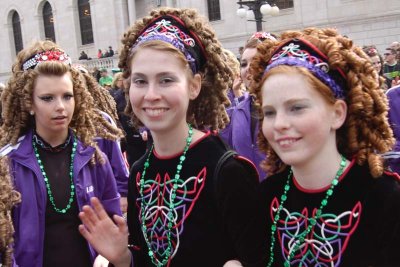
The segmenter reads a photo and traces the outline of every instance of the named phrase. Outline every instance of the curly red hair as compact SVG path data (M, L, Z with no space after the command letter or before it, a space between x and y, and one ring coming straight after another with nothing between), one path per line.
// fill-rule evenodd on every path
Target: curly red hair
M264 82L271 74L280 72L287 73L288 68L305 76L316 89L320 91L328 103L334 103L336 99L330 89L316 78L305 68L299 67L280 66L273 69L264 76L264 71L275 49L283 42L292 38L302 38L310 42L328 57L328 64L331 69L341 68L347 76L347 85L345 101L348 107L347 117L345 123L337 132L337 141L339 152L343 154L348 158L355 158L358 164L362 165L368 163L372 176L377 177L381 176L384 170L384 165L381 154L391 150L394 143L393 134L387 119L388 103L386 96L380 88L380 81L377 73L366 54L349 39L340 35L335 29L323 29L309 28L302 31L290 31L282 33L280 41L267 40L257 47L258 51L251 64L252 81L250 90L256 97L256 103L260 113L260 123L262 124L263 117L259 108L262 101L261 89ZM271 175L284 169L285 165L273 150L260 130L258 141L260 150L266 153L267 157L262 163L262 167Z

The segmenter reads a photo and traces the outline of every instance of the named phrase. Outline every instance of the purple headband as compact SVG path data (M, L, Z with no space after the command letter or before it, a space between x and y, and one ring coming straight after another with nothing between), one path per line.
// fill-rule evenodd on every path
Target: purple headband
M317 48L306 40L294 38L296 39L291 39L285 42L276 49L271 58L264 72L264 76L271 69L280 65L297 66L306 68L317 78L326 85L330 87L336 98L343 99L346 86L346 76L340 68L335 69L331 69L328 63L328 58Z
M171 44L183 53L187 60L193 73L197 73L204 65L206 61L205 52L201 42L196 34L188 30L182 21L178 18L171 15L157 17L152 21L149 24L139 35L131 50L132 51L139 45L145 42L153 40L160 40Z

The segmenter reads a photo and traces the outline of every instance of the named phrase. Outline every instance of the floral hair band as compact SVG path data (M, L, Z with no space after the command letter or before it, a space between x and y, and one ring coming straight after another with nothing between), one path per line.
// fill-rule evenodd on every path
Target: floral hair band
M44 51L36 54L27 60L22 64L22 69L25 71L29 69L33 69L38 65L43 62L50 61L57 61L66 63L71 66L71 59L65 52L58 50L47 50L49 51Z
M271 34L272 33L266 32L255 32L249 39L249 40L252 39L257 39L262 42L263 41L267 39L270 40L275 41L277 40L276 37Z
M145 42L153 40L160 40L171 44L183 53L187 60L193 73L197 73L203 67L206 62L206 54L203 46L198 36L187 28L182 20L177 17L170 15L167 15L158 17L151 21L147 27L143 29L130 51L134 51L137 46Z
M295 38L286 41L277 48L274 52L264 72L264 76L271 69L280 65L297 66L306 68L317 78L331 89L335 97L339 99L343 99L347 81L347 79L342 69L338 68L332 69L329 65L327 56L322 53L317 47L305 40L300 38Z

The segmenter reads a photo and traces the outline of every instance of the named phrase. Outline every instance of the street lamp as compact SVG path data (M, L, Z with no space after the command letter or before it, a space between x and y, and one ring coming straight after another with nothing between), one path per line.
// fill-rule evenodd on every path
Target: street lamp
M247 18L247 20L252 21L256 21L256 25L257 31L262 31L263 14L264 15L270 15L274 16L279 14L279 8L275 5L271 6L267 1L263 0L246 1L238 0L240 1L236 3L240 5L240 6L237 11L237 15L241 18ZM248 7L248 11L247 9L243 7L243 5ZM254 18L252 18L253 16L254 14Z

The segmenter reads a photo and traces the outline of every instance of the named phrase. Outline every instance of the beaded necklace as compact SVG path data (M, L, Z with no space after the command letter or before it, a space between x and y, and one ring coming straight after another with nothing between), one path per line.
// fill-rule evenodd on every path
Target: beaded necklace
M308 219L309 224L304 232L300 234L298 239L295 242L295 244L284 264L285 267L290 267L290 262L293 258L295 253L300 247L304 243L306 236L310 233L313 226L317 223L317 219L321 216L322 210L328 203L328 199L333 193L334 188L338 183L339 178L343 174L346 163L346 158L341 154L341 159L340 166L334 178L331 183L330 188L326 192L325 198L321 202L320 206L313 218ZM280 218L280 213L283 208L283 205L287 198L287 194L290 188L290 182L292 174L292 169L290 169L284 189L284 193L280 196L280 203L272 225L271 228L271 234L270 257L267 267L273 266L274 258L274 246L276 239L275 234L277 227L277 223Z
M48 197L53 208L57 213L60 213L65 214L71 207L71 205L74 199L75 191L75 187L73 181L73 165L74 159L76 152L77 141L74 138L71 156L70 171L69 170L70 182L70 197L68 203L66 207L61 209L56 206L52 192L48 177L44 169L44 167L40 158L35 140L33 138L32 142L35 154L37 160L46 185Z
M170 257L173 252L172 244L171 239L171 231L173 226L172 222L174 217L172 210L177 206L174 202L176 195L176 191L178 187L177 183L180 178L180 174L182 167L182 165L186 158L186 154L188 150L192 140L193 130L192 125L188 124L189 129L188 132L188 136L186 139L186 143L182 154L179 159L179 162L177 166L176 173L173 180L173 186L170 195L169 210L167 216L168 217L167 232L166 231L167 236L168 246L165 252L164 258L160 261L157 257L153 251L151 247L151 243L148 239L147 232L147 227L145 221L146 217L145 210L145 205L143 200L141 202L141 226L145 241L148 247L148 254L155 265L159 267L164 265L168 262ZM144 195L143 193L145 181L144 176L145 178L146 171L149 166L149 160L154 148L154 144L153 144L146 159L140 181L140 195L143 199Z

